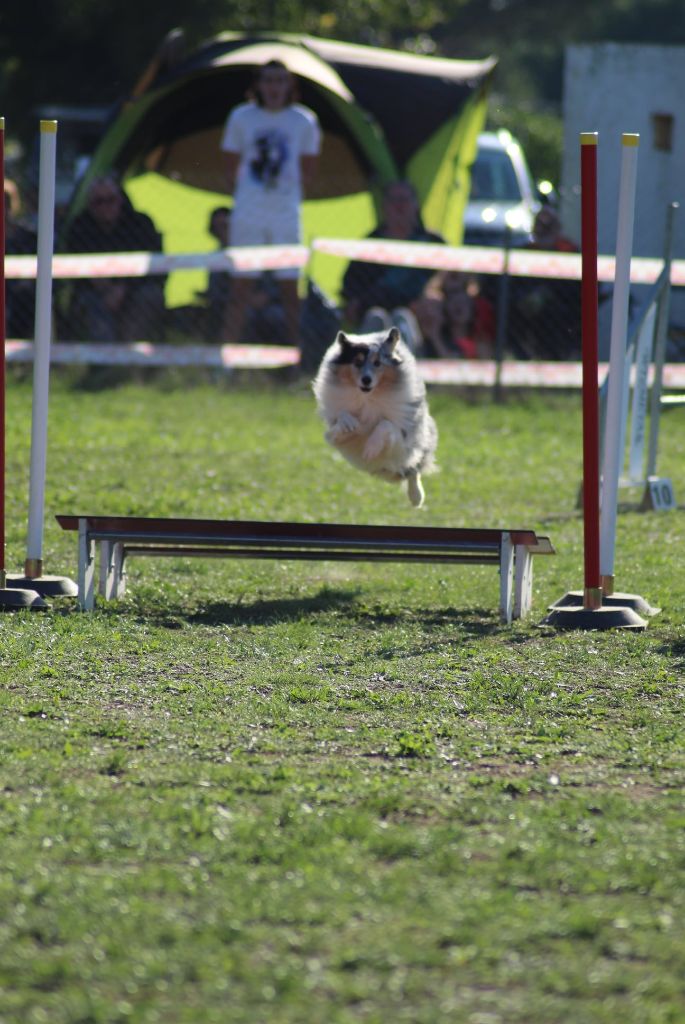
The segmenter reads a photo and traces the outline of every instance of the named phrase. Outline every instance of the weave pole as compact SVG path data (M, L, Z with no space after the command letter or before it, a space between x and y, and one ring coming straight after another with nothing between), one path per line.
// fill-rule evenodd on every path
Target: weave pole
M598 363L598 251L597 206L597 162L598 132L580 134L581 194L581 253L582 394L583 474L584 588L582 592L570 591L551 607L544 623L562 629L603 630L617 628L640 630L646 628L646 623L633 608L620 605L612 598L608 604L604 602L600 572L600 454Z
M0 192L2 192L2 205L0 209L0 611L28 609L38 610L46 607L45 602L36 591L24 588L8 587L5 557L6 535L6 343L5 262L6 243L5 212L4 141L5 129L4 117L0 117Z

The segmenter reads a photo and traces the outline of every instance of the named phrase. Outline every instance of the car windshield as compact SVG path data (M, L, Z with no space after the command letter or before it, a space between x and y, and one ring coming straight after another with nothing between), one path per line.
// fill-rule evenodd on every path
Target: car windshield
M471 170L471 191L470 195L472 200L506 201L519 202L522 198L520 187L510 158L505 151L492 149L480 149Z

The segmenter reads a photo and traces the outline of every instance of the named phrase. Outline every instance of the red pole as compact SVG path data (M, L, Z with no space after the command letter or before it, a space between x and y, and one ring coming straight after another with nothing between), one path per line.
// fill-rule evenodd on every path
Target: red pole
M6 420L5 405L6 377L5 370L6 313L5 306L5 201L4 178L4 118L0 117L0 182L2 194L2 206L0 210L0 589L4 589L6 582L5 555L5 426Z
M600 585L600 503L599 426L598 349L598 288L597 267L598 245L597 216L597 151L598 133L581 133L581 234L582 266L581 301L582 325L583 398L583 499L584 521L584 608L596 609L602 606L602 591Z

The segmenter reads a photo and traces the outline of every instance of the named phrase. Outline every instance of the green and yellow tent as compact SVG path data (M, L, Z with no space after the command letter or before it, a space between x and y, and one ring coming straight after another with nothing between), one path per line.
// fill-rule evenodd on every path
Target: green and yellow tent
M269 32L250 34L226 32L184 55L180 32L172 32L104 133L70 211L80 209L89 178L112 169L120 175L135 206L150 215L163 235L165 251L201 251L212 246L205 230L211 208L231 203L224 191L224 167L219 142L229 111L244 99L255 70L269 59L281 59L295 76L300 100L316 112L323 132L322 158L314 187L304 205L305 242L315 236L362 237L376 224L378 202L383 185L396 177L408 177L419 191L425 225L455 244L460 241L463 209L468 194L469 170L486 113L487 96L496 60L465 61L423 56L307 36ZM339 267L325 266L326 257L317 257L316 276L333 289Z

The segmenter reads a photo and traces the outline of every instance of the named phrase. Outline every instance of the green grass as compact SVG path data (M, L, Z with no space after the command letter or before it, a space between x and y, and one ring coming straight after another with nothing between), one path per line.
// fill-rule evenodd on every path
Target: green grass
M51 398L45 545L46 571L76 575L75 540L55 526L53 512L76 512L533 527L552 536L558 556L537 561L533 618L508 628L497 621L498 580L492 569L321 564L132 560L127 597L83 616L59 600L48 613L0 617L0 829L0 1021L4 1024L272 1022L463 1022L467 1024L677 1024L685 1006L684 602L682 513L621 512L616 582L664 608L645 633L559 634L538 626L548 603L582 583L582 525L574 506L580 471L579 398L565 396L512 400L500 407L433 392L443 472L427 481L427 508L417 514L396 489L355 472L326 448L308 391L301 387L178 386L167 376L153 385L91 391L57 382ZM30 388L15 380L8 394L8 568L15 572L23 562L30 424ZM664 417L660 469L681 493L685 439L678 411Z

